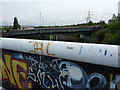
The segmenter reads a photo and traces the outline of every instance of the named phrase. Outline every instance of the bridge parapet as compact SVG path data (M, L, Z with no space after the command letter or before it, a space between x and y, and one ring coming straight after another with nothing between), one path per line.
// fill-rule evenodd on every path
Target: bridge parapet
M73 89L80 89L85 90L86 88L90 90L92 90L99 89L99 90L120 88L120 68L118 64L119 60L118 47L117 45L112 45L94 44L80 43L64 42L52 41L34 40L22 39L4 38L0 38L0 42L3 44L0 43L0 47L2 48L2 59L0 56L0 71L2 71L0 74L0 80L2 80L2 86L6 89L13 89L11 88L20 89L46 89L56 89L60 90Z
M87 43L78 43L68 42L52 41L33 40L23 39L19 39L5 38L1 38L2 44L2 48L5 49L18 51L22 52L38 54L46 55L54 57L68 59L83 62L91 63L95 64L99 64L114 67L119 67L118 63L119 61L118 57L120 57L120 55L118 53L118 47L120 46L114 45L97 44Z

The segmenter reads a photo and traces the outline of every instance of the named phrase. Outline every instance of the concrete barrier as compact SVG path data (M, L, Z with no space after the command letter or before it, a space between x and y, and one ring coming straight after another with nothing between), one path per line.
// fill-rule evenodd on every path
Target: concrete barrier
M32 53L40 55L46 55L48 56L60 58L67 59L75 61L84 62L95 64L103 65L107 66L120 68L120 66L118 62L120 62L119 58L120 56L120 54L118 52L118 47L120 46L114 45L97 44L89 43L80 43L66 42L54 41L36 40L20 39L6 38L2 38L1 37L0 42L2 42L1 47L4 49L12 50L22 52L28 53Z
M61 42L53 41L31 40L24 39L1 38L0 39L0 50L2 49L2 56L0 53L0 86L1 86L5 89L31 89L54 90L52 89L59 90L86 90L86 88L89 90L94 90L115 89L119 89L120 87L120 70L119 66L117 62L119 59L116 57L119 55L118 50L118 48L120 46L114 45L90 44L84 43Z

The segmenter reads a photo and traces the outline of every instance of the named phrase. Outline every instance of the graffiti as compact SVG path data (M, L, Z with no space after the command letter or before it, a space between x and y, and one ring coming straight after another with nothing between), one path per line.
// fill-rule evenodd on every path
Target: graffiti
M28 67L26 62L20 61L22 60L14 59L10 56L12 55L4 54L3 58L5 59L2 61L2 80L5 81L3 80L8 80L10 83L16 87L21 88L31 88L32 86L31 82L30 82L26 79L27 75L27 70L28 72L27 67Z
M80 48L79 54L81 54L83 46L82 44Z
M86 73L81 67L74 63L70 62L68 62L64 61L60 63L60 67L61 71L62 75L61 73L63 79L62 80L63 84L67 86L68 87L76 89L77 88L85 89L87 81L87 74Z
M91 90L93 90L97 88L98 89L104 88L104 87L106 83L106 78L101 74L97 73L93 73L89 75L87 84L87 88ZM95 86L91 86L91 83L93 79L97 80L98 78L98 84L97 82Z
M114 79L110 84L110 88L120 88L120 75L116 75Z
M81 55L83 51L86 49L86 50L88 50L89 52L94 53L95 51L97 51L98 54L100 55L100 54L105 56L108 57L109 55L111 57L113 56L113 53L112 53L107 49L106 48L98 48L98 50L95 50L96 47L94 46L94 47L91 46L91 47L88 48L83 48L83 45L80 45L80 49L79 49L79 55ZM85 47L85 45L84 46ZM84 49L84 50L83 49Z
M39 42L34 42L34 50L29 51L29 52L38 53L39 53L40 50L42 55L43 53L43 41L41 44L40 42L38 43ZM29 43L31 43L30 41ZM40 47L39 48L39 46L40 46Z
M66 48L72 50L74 48L69 46Z
M40 54L44 54L43 51L44 43L42 42L34 42L34 50L31 50L28 52ZM49 46L50 48L51 43L49 42L46 47L46 54L49 55L54 55L52 56L56 55L54 53L50 53L49 50ZM31 43L33 42L28 42Z
M38 62L30 65L29 68L29 73L27 78L33 80L35 82L39 83L39 85L40 85L44 88L49 88L53 89L54 87L63 88L62 84L58 82L60 82L60 81L58 77L60 76L58 76L60 72L59 69L57 60L58 61L62 59L55 59L50 62L49 61L50 58L46 58L46 60L45 57L40 56L40 58L39 62L35 61L34 62ZM33 64L34 66L38 66L37 71L33 68ZM56 78L53 76L57 75L57 77ZM44 57L44 60L41 59L43 59Z
M107 54L107 50L105 49L104 55L106 56Z
M62 89L60 88L64 89L63 84L68 87L73 88L79 88L80 86L83 87L83 85L85 89L86 80L87 82L86 78L82 78L80 77L84 76L84 77L86 76L87 78L87 74L85 74L85 73L81 68L80 70L80 66L78 69L78 66L70 62L60 62L60 64L57 62L60 61L60 59L56 59L52 60L52 62L49 66L43 59L43 63L42 60L40 60L41 62L39 66L39 68L36 74L36 72L33 72L34 67L33 69L31 68L29 68L29 74L27 78L29 79L30 77L33 81L38 82L40 82L38 83L44 87L42 88L49 88L54 89L52 88L57 87L58 89ZM80 85L80 83L78 83L81 79L82 79L82 84ZM83 75L81 76L78 75L82 73L83 71ZM74 85L76 82L77 84L78 85ZM76 76L77 74L77 78ZM64 66L66 67L63 67Z
M2 80L2 58L0 56L0 80Z
M2 59L0 59L0 70L2 70L2 80L3 82L5 81L9 81L14 87L21 88L33 88L35 87L34 84L38 86L36 87L40 87L44 90L45 89L57 89L62 90L71 89L75 90L77 89L86 90L86 88L89 90L95 90L96 88L99 90L101 90L107 87L108 88L113 88L120 87L120 75L115 73L114 78L111 74L110 79L108 74L108 79L105 74L99 72L93 68L86 69L85 67L88 67L88 64L84 64L84 65L74 62L62 59L46 56L42 55L38 55L25 53L11 51L5 51L5 52ZM34 50L42 50L40 46L39 48L36 43L36 49ZM46 46L48 48L50 44ZM40 45L41 45L41 43L37 44ZM1 63L2 65L2 69L1 68ZM96 68L98 67L96 66L95 66ZM42 45L44 44L43 42ZM92 66L91 64L90 67ZM7 52L7 54L5 53Z

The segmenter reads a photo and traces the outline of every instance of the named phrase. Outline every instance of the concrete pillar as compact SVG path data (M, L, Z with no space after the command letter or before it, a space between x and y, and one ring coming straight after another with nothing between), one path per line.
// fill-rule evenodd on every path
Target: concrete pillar
M57 34L56 36L56 41L58 41L59 40L59 36Z
M53 35L50 35L50 40L53 40L54 36L53 38Z

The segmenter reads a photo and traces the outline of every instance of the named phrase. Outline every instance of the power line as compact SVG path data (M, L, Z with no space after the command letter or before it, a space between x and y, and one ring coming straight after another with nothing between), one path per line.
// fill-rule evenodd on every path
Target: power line
M41 25L41 11L40 13L40 27Z
M93 15L91 11L89 9L87 19L87 23L91 21L92 15Z

